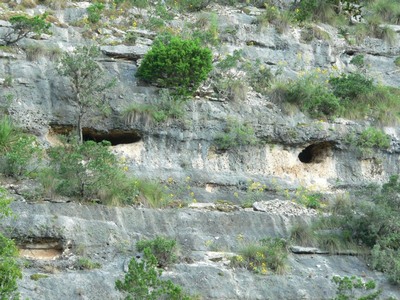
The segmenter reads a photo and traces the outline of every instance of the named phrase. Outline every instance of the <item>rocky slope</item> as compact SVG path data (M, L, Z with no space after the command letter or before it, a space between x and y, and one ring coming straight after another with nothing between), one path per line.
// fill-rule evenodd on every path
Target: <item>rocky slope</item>
M113 112L109 118L92 120L84 125L85 138L105 138L113 141L113 151L122 157L135 175L165 181L169 178L182 183L189 177L197 201L211 203L221 199L241 204L250 180L266 184L268 192L264 193L261 201L282 197L277 191L305 186L331 193L375 183L385 182L391 175L400 173L399 127L386 127L384 131L391 136L391 148L362 159L345 141L346 134L361 131L371 121L357 122L340 119L334 121L312 120L296 110L288 115L276 101L250 90L240 103L216 98L204 83L196 97L186 104L184 118L158 124L141 115L136 116L129 122L121 116L123 111L131 102L143 103L155 96L156 89L137 82L134 76L139 62L150 46L156 33L145 30L136 30L138 38L134 46L123 45L117 28L110 25L107 29L94 33L103 53L99 61L109 74L118 78L117 87L106 95ZM18 218L4 223L2 227L10 230L10 235L27 244L24 251L34 256L20 283L21 297L33 299L117 299L123 296L113 288L115 280L122 277L128 260L135 254L134 245L137 240L163 235L176 239L181 247L181 261L163 274L204 299L328 299L334 296L335 288L331 280L333 275L355 275L375 279L383 289L385 296L400 297L400 291L389 284L382 274L370 271L361 258L355 256L316 254L290 254L288 272L284 275L270 274L263 276L229 266L228 259L242 244L269 236L287 238L291 227L298 219L310 222L312 213L298 214L276 213L276 208L263 212L246 209L229 212L193 208L160 210L154 209L120 208L70 203L29 202L17 195L12 206ZM317 69L355 71L349 60L357 54L363 54L368 68L368 75L387 85L400 86L398 69L393 62L400 53L399 26L392 26L397 34L397 44L389 45L378 39L368 38L357 46L350 45L329 25L317 25L330 36L329 40L314 39L306 43L302 37L303 29L294 26L281 35L272 26L259 31L253 22L260 9L251 8L247 10L211 5L208 9L218 13L219 32L225 32L224 28L235 27L235 34L227 37L213 52L215 60L238 49L243 50L243 56L251 61L261 60L274 71L281 70L280 78L294 78L300 73ZM13 118L26 130L38 136L47 148L57 142L55 135L74 126L75 107L69 102L71 91L65 80L57 75L54 62L48 55L37 55L33 60L27 55L29 47L68 50L87 41L83 29L74 25L85 16L89 2L72 2L67 8L53 11L60 25L51 27L52 35L43 35L41 40L24 39L14 48L1 47L0 52L0 97L5 100L7 95L13 95L9 110ZM216 151L213 138L224 130L228 117L251 124L260 143L235 148L225 152ZM101 268L85 271L76 269L75 264L80 255L101 263ZM38 281L31 280L29 275L45 271L49 276ZM46 6L26 10L29 14L45 12ZM0 22L0 33L8 28L8 22ZM307 152L307 161L301 161L298 154ZM184 21L182 16L174 20L178 27ZM0 8L0 15L6 14L6 8ZM16 188L8 187L18 195L18 183ZM195 16L188 14L183 17L190 20ZM42 247L42 252L28 250ZM5 84L10 77L13 84Z

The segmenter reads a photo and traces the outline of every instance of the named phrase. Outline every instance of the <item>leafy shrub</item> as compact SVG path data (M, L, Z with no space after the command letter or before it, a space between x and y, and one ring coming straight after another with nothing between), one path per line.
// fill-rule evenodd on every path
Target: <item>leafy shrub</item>
M7 31L1 38L5 43L6 45L10 45L15 43L22 39L27 37L33 33L37 35L48 32L49 27L50 28L51 24L45 21L47 16L48 15L44 14L40 16L29 17L22 15L12 16L9 20L11 24L11 30Z
M8 176L12 176L18 178L27 176L31 170L32 172L34 160L38 161L42 153L35 136L24 134L17 128L13 124L9 118L5 116L0 121L0 167L3 173Z
M90 270L98 268L102 267L101 266L101 264L97 262L94 262L88 258L82 257L76 261L75 266L78 269L85 270Z
M337 0L302 0L295 8L295 17L297 21L302 22L313 20L314 21L319 21L323 22L330 23L334 22L337 17L341 15L348 15L353 17L357 17L361 16L361 11L360 0L346 0L342 1L340 7L339 6Z
M237 120L228 117L226 128L224 133L218 133L214 139L214 143L219 150L224 151L236 147L247 145L251 145L256 143L256 139L255 135L254 130L251 125L247 124L242 124Z
M211 1L209 0L182 0L178 1L168 0L167 3L176 9L182 12L195 12L200 11L206 8L207 6Z
M169 239L162 237L158 236L152 240L141 240L137 242L136 247L137 251L143 251L147 248L150 249L151 253L157 258L158 266L163 268L170 265L176 261L176 240Z
M347 142L353 146L358 150L359 150L362 156L371 156L376 149L385 149L389 148L390 144L390 137L381 130L374 127L369 127L364 130L357 136L351 134L347 136Z
M351 59L350 63L356 66L356 67L361 68L365 66L364 55L363 55L360 54L355 56Z
M176 285L170 280L163 280L159 278L162 274L162 269L157 269L158 262L156 258L151 252L150 248L144 248L144 254L142 260L137 262L135 258L131 259L128 268L128 272L125 276L123 281L118 279L115 283L116 289L127 293L129 295L124 299L129 300L137 299L150 300L159 299L162 297L166 297L166 299L187 300L193 299L193 298L185 294L180 286Z
M309 190L303 187L302 187L297 188L297 189L293 200L298 203L303 205L308 208L316 209L321 207L322 196L324 196L322 194L314 191Z
M286 241L278 238L267 238L269 239L264 239L255 244L250 244L240 250L238 255L231 258L230 266L245 268L256 273L266 275L269 269L279 274L285 273L286 265L286 261L288 253L287 248Z
M400 56L399 56L397 57L396 57L395 61L394 59L394 64L398 67L400 67Z
M92 23L94 24L99 22L101 18L101 13L105 6L103 3L95 2L94 2L87 8L88 16L88 20Z
M340 103L338 98L330 91L329 87L322 83L319 78L313 75L312 75L301 78L294 82L289 83L286 87L282 87L286 97L285 98L287 102L298 105L302 111L307 113L311 116L316 118L325 116L329 117L337 115L340 109Z
M89 141L80 144L75 141L70 144L54 147L49 149L50 165L57 180L56 190L63 195L81 197L84 199L99 199L109 203L114 202L117 204L128 204L133 203L138 193L135 185L127 178L118 162L117 157L108 150L109 142L104 141L100 143Z
M193 24L194 29L191 35L192 39L198 39L202 45L210 45L217 46L220 42L219 35L218 20L218 16L213 13L209 14L204 13L199 16L198 21Z
M347 276L342 277L338 276L333 276L332 281L337 285L336 296L333 300L344 300L349 299L370 300L377 299L382 292L382 290L376 290L376 285L375 281L371 280L364 282L361 278L354 276L349 277Z
M369 93L373 91L374 87L372 79L368 79L364 76L358 73L350 74L342 75L338 77L334 77L329 80L329 82L332 87L333 92L335 96L340 98L344 101L362 100L362 96Z
M15 300L19 299L19 295L17 283L17 280L22 278L22 273L19 265L17 261L17 258L19 254L14 242L0 233L0 299L10 299ZM6 196L6 192L4 188L0 187L0 219L12 215L12 211L9 207L11 200Z
M247 66L247 74L250 86L252 86L255 91L260 93L264 93L268 91L271 86L272 81L274 77L274 75L269 68L262 64L259 60L254 63Z
M137 71L136 76L146 82L156 84L161 87L174 89L177 94L186 95L191 95L196 91L202 81L206 79L208 74L212 68L212 58L211 51L206 48L202 48L198 42L194 40L185 40L175 36L171 36L166 38L159 38L154 42L152 47L144 57L142 62Z

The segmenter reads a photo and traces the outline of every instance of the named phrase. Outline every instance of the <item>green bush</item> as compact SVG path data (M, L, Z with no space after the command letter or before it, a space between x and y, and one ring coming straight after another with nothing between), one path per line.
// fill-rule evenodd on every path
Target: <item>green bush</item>
M400 67L400 56L399 56L395 58L394 63L396 66L396 67Z
M196 91L202 81L206 79L212 68L212 55L209 49L201 47L198 41L192 40L184 40L177 36L170 36L162 38L157 38L152 47L144 57L137 71L136 76L146 82L155 84L161 87L173 89L177 94L184 95L191 95Z
M0 39L4 41L6 45L16 44L21 39L28 37L32 34L40 35L43 33L47 33L49 28L50 28L51 24L45 21L47 14L44 14L40 16L28 17L24 15L18 15L12 16L9 20L11 24L11 30L7 31Z
M242 124L237 120L230 118L228 118L226 126L224 133L220 133L215 136L214 141L215 146L221 151L225 151L229 149L242 146L255 144L257 140L252 126L248 124Z
M320 78L315 75L309 75L290 83L284 87L282 87L285 94L285 98L287 102L297 105L304 112L315 118L322 117L329 117L336 116L340 110L340 101L330 90L328 86L321 82Z
M382 150L390 148L390 137L381 130L377 128L373 127L369 127L364 130L358 135L351 134L347 136L347 143L353 146L359 151L362 156L368 156L373 155L377 148Z
M347 276L342 277L338 276L333 276L332 281L337 285L336 296L333 300L348 300L352 299L365 300L370 300L377 299L382 292L382 290L376 290L376 285L375 281L371 280L364 282L361 278L354 276L349 277Z
M279 274L283 274L286 269L286 263L288 252L286 242L285 240L277 238L267 238L269 239L264 239L254 244L250 244L242 248L237 256L232 256L230 264L234 267L240 267L245 268L256 273L266 275L269 269Z
M0 233L0 299L5 299L16 300L20 299L17 284L17 280L22 278L22 273L19 265L17 261L17 258L19 254L16 246L14 242ZM0 220L4 218L12 215L12 210L8 207L11 201L6 195L6 190L0 186Z
M40 160L42 151L37 141L36 137L21 132L11 121L8 117L3 117L0 121L0 169L5 175L20 178L27 176L34 168L34 163Z
M115 283L116 289L120 291L124 291L127 295L124 299L129 300L139 299L142 300L168 299L183 300L189 300L194 299L183 292L181 287L175 284L170 280L163 280L159 278L162 274L162 269L157 268L158 263L156 258L151 252L150 248L145 248L143 257L141 261L136 261L136 258L132 258L128 267L128 272L125 276L123 281L118 279Z
M362 101L362 96L368 94L374 90L374 85L372 79L367 79L364 75L357 73L353 74L344 74L338 77L333 77L328 81L332 87L333 92L335 96L340 98L341 100L350 102L351 101Z
M87 200L94 200L98 199L106 203L123 204L133 204L138 194L136 185L126 176L115 155L110 152L108 147L111 143L104 141L98 144L92 141L88 141L81 144L75 141L71 143L55 147L49 149L48 153L50 160L50 166L56 179L56 185L55 190L63 195L69 196L80 197Z
M76 261L75 266L77 269L84 270L90 270L98 268L101 268L101 264L97 262L94 262L88 258L84 257L81 257Z
M163 268L170 265L176 261L176 241L159 236L152 240L141 240L137 242L136 247L137 251L144 251L147 247L156 258L158 262L158 266Z
M104 3L94 2L87 8L88 16L88 20L92 23L94 24L99 22L101 18L101 13L105 7Z

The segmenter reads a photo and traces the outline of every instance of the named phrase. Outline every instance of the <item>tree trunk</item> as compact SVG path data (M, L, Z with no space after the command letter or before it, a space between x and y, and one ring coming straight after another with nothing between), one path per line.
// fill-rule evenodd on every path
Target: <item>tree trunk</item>
M82 144L83 142L83 137L82 126L82 122L83 114L80 112L78 116L77 129L78 132L77 132L79 139L79 144Z

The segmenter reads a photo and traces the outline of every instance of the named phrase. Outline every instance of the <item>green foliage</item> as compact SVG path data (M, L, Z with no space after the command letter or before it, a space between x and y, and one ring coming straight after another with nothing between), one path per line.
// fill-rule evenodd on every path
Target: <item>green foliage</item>
M56 185L55 190L62 195L80 197L87 200L94 200L99 199L104 202L108 203L123 204L129 204L133 203L138 193L137 188L126 176L115 155L110 152L108 147L111 143L104 141L98 144L92 141L88 141L80 144L75 141L69 144L54 147L49 149L48 153L50 160L50 166L54 175Z
M361 278L354 276L349 277L347 276L342 277L338 276L333 276L332 281L337 285L336 296L333 300L349 300L353 299L362 300L370 300L377 299L382 292L381 290L376 290L376 285L375 281L371 280L364 282Z
M288 252L286 242L285 240L277 238L267 238L269 239L264 239L254 244L249 244L241 249L238 255L231 258L230 266L245 268L256 273L266 275L269 269L279 274L283 274L286 268L286 263Z
M174 300L189 300L193 298L185 294L180 286L176 285L170 280L163 280L159 278L162 274L162 269L157 268L158 263L156 257L151 252L150 248L145 248L143 257L141 261L136 261L135 257L131 259L128 268L128 272L125 276L123 281L118 279L115 283L116 289L120 291L124 291L127 295L125 299L128 300L148 300L165 299L163 298Z
M139 251L143 251L147 248L150 249L151 253L156 257L159 267L164 268L173 264L176 260L176 241L171 239L165 238L158 235L155 239L151 240L139 240L136 245L136 249Z
M257 140L254 131L253 127L249 124L241 124L237 119L228 118L226 126L224 133L220 133L216 135L214 139L214 143L219 150L224 151L233 148L247 145L251 145L255 144Z
M18 250L14 242L0 233L0 299L9 299L16 300L20 299L17 284L17 280L22 278L22 273L19 265L17 261L18 254ZM12 210L8 207L11 201L6 195L6 190L0 186L0 219L7 217L12 215Z
M27 37L32 34L40 35L43 33L47 33L49 28L50 28L51 24L45 21L47 16L48 15L44 14L40 16L28 17L24 15L18 15L12 16L9 20L12 26L10 30L5 33L1 38L5 43L7 45L15 44L20 40Z
M335 96L339 97L343 101L361 101L363 95L367 94L373 91L374 87L372 79L368 79L360 73L356 73L354 74L344 74L338 77L334 77L330 78L329 82L332 87L333 92Z
M394 59L394 64L398 67L400 67L400 56L399 56L397 57L396 57L395 61Z
M248 64L246 67L247 75L250 86L257 92L262 93L266 93L270 89L272 81L274 77L274 75L268 67L267 67L258 60L256 62L252 64ZM276 73L275 76L277 75Z
M295 18L298 22L313 21L318 21L328 23L332 23L340 16L344 16L361 17L361 12L360 0L346 0L342 1L336 0L301 0L295 8L294 12Z
M160 89L158 97L151 98L148 103L140 104L134 103L130 105L124 110L123 115L125 119L128 123L135 122L137 114L145 114L150 116L154 121L159 122L163 122L171 118L176 119L180 119L184 115L183 106L186 102L186 98L178 95L174 95L167 89Z
M24 177L28 175L30 171L32 171L34 162L39 160L42 151L35 137L31 135L25 134L15 127L11 121L6 115L0 119L0 168L3 173L8 176L12 176L18 178Z
M49 277L49 276L45 274L35 273L36 274L32 274L30 277L31 280L37 281L41 279Z
M208 0L182 0L178 1L170 0L166 0L167 4L171 6L181 12L197 12L205 9L210 2L212 1Z
M359 54L359 55L354 56L351 60L350 63L354 65L359 68L363 68L365 66L364 55Z
M177 36L169 36L165 38L157 38L152 47L144 57L142 62L137 71L136 76L146 82L155 84L161 87L174 89L177 94L184 95L191 95L196 91L202 81L206 79L212 68L212 55L209 49L201 47L198 41L192 40L184 40Z
M310 75L301 78L296 81L292 82L281 88L285 100L290 103L295 104L304 112L308 113L312 117L316 118L323 117L329 117L336 116L340 109L340 101L331 91L327 85L320 80L321 78L317 75Z
M101 268L101 264L97 262L94 262L88 258L82 257L81 257L76 261L75 266L77 269L86 270L90 270L98 268Z
M222 70L228 70L232 68L236 68L238 63L242 58L243 52L242 50L234 50L233 54L232 55L228 55L222 60L217 64L217 68L221 69Z
M324 196L322 194L314 191L312 191L303 187L302 187L297 188L297 189L293 200L298 203L303 205L308 208L316 209L321 207L322 196Z
M364 130L358 135L351 134L347 136L347 143L355 147L360 152L362 156L370 156L378 149L384 150L390 147L390 141L391 141L390 137L381 130L377 128L373 127L369 127Z
M115 85L115 80L107 80L102 68L96 61L95 58L99 55L99 51L96 46L84 47L78 47L71 53L65 53L60 60L58 64L57 70L60 75L68 78L72 87L74 96L71 100L78 108L76 119L79 141L83 142L82 128L84 120L88 112L107 114L109 107L103 96L104 91L111 88Z
M99 22L101 18L101 12L104 10L105 6L103 3L95 2L94 2L87 8L88 16L88 20L92 23L94 24Z
M219 35L218 20L218 16L214 13L204 13L199 16L198 21L193 24L194 29L195 28L191 34L191 38L195 40L199 40L202 45L210 45L217 46L220 42Z

